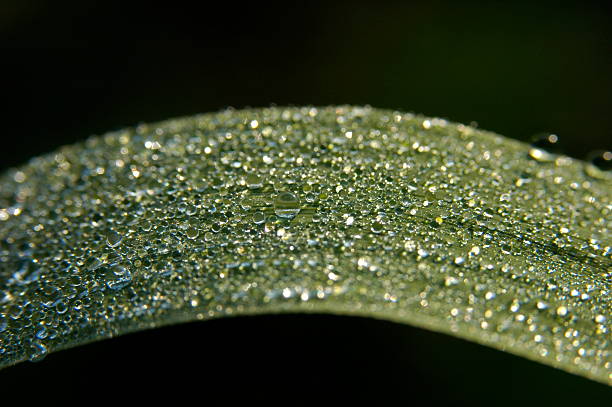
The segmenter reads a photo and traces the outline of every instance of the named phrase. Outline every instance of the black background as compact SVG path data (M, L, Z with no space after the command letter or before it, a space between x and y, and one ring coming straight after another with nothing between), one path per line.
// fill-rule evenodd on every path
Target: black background
M609 148L612 131L612 30L610 6L583 1L498 2L470 1L386 2L199 2L197 7L176 2L36 2L4 0L0 12L1 75L1 169L24 163L28 158L92 135L144 122L234 107L281 105L363 104L427 114L467 123L477 122L479 126L523 141L544 130L560 135L565 153L581 159L592 149ZM79 401L82 396L117 398L126 390L134 397L155 398L157 394L196 395L202 404L217 396L230 400L271 400L289 389L288 403L303 399L325 402L328 391L347 401L399 399L453 405L563 405L609 399L609 389L593 382L456 339L400 325L357 318L322 316L272 316L213 321L145 332L50 355L45 361L0 371L0 387L3 394L16 393L25 399L43 396L54 400Z

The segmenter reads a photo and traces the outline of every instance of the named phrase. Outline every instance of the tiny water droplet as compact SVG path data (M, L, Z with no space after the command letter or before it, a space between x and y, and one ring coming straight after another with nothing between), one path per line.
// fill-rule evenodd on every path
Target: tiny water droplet
M556 313L557 315L562 317L567 315L568 314L568 310L567 307L563 306L560 306L556 309Z
M263 182L262 177L256 174L252 173L246 176L245 181L247 185L248 188L253 189L257 189L262 187L263 186Z
M7 314L11 319L16 320L20 318L23 313L23 307L17 304L12 304L14 305L9 306L7 312Z
M186 236L190 239L194 239L198 236L199 232L195 227L189 227L185 232Z
M217 190L222 188L225 184L223 180L219 178L216 178L212 180L211 185L212 188L217 189Z
M384 230L384 225L380 222L376 221L378 222L374 222L371 226L371 231L374 233L378 234L383 232Z
M45 326L41 326L39 330L35 333L36 338L40 339L44 339L48 336L48 332Z
M261 224L265 222L265 215L263 212L259 211L257 212L256 212L252 215L252 219L255 224Z
M57 314L64 314L68 309L68 307L64 301L58 301L55 306Z
M460 280L455 277L450 276L446 276L444 281L444 285L448 287L449 286L453 286L459 284Z
M119 290L125 287L131 283L132 279L132 275L129 270L125 267L121 265L117 265L112 267L108 276L107 287L113 290Z
M114 231L109 231L107 234L107 245L110 247L117 247L121 242L123 238L118 232Z
M47 354L48 350L46 346L41 342L37 341L36 341L32 343L31 352L29 356L29 361L33 362L37 362L43 360Z
M96 270L98 268L102 265L102 262L96 257L90 257L85 261L84 266L85 270L92 271Z

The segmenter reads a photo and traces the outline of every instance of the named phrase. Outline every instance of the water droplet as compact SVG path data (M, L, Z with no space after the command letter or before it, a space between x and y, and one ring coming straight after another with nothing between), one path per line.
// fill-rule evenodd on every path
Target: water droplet
M41 326L35 334L36 338L41 339L45 339L48 335L48 331L46 327L45 326Z
M68 311L68 307L64 301L58 301L55 306L57 314L63 314Z
M109 231L107 234L107 245L110 247L117 247L121 242L123 238L120 234L115 231Z
M444 281L444 285L448 287L451 286L453 286L459 284L460 280L455 277L450 276L446 276Z
M190 239L194 239L198 237L199 231L194 227L188 227L185 232L186 236Z
M223 180L219 178L216 178L211 181L211 187L218 190L219 189L221 189L225 184Z
M292 218L296 216L300 211L299 201L298 197L294 194L290 192L280 192L274 200L274 207L275 213L278 217L285 218Z
M253 189L257 189L262 187L263 185L263 179L257 174L253 173L246 175L245 181L247 185L248 188Z
M384 230L384 225L380 222L376 221L378 222L374 222L371 226L371 231L374 233L379 234L383 232Z
M612 170L612 151L598 150L590 153L588 158L589 162L601 170L608 171Z
M558 145L559 139L557 135L553 134L541 134L534 137L529 152L529 156L536 161L545 162L553 161L555 157L553 155L559 153Z
M93 257L93 256L88 258L85 262L83 266L85 270L92 271L93 271L100 267L103 263L96 257Z
M112 290L119 290L129 285L132 281L132 275L129 270L125 267L121 265L114 265L110 270L108 276L107 287Z
M589 176L593 178L600 179L605 179L610 176L610 172L612 169L612 152L608 151L598 150L600 151L595 151L589 154L588 159L587 157L588 162L585 166L585 173Z
M256 224L261 224L265 222L265 215L263 212L259 211L257 212L255 212L252 216L253 222Z
M29 361L33 362L37 362L43 360L48 353L48 349L47 348L42 342L38 341L34 341L31 346L31 352L29 356Z
M560 306L556 309L556 313L557 315L562 317L567 315L568 314L568 310L567 307L563 306Z

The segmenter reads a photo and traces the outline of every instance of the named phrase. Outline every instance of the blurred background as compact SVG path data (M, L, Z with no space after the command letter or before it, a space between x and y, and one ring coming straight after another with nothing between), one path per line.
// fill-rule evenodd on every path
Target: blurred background
M0 6L0 32L2 89L0 169L22 164L31 157L92 135L136 124L233 107L351 104L410 111L466 123L526 141L538 132L559 134L564 152L582 159L593 149L610 149L612 137L612 8L602 2L574 1L407 1L199 2L197 8L174 2L162 5L151 2L67 2L4 0ZM233 319L146 332L49 356L42 364L25 364L0 372L0 387L17 389L34 381L50 389L67 381L84 391L99 382L119 389L137 384L176 386L215 393L221 384L269 383L241 395L252 398L274 396L280 386L297 386L295 397L313 396L337 387L348 400L419 399L455 405L544 405L611 396L606 387L540 365L448 337L398 325L356 318L289 316ZM188 375L186 366L196 367L198 375Z
M580 159L592 149L612 147L612 42L611 5L585 1L412 1L234 2L201 1L198 7L177 4L157 6L151 2L33 1L3 0L0 15L4 108L2 113L3 167L19 164L28 158L90 135L144 122L222 109L231 106L362 104L427 114L465 123L476 122L482 128L522 140L545 131L559 134L564 151Z

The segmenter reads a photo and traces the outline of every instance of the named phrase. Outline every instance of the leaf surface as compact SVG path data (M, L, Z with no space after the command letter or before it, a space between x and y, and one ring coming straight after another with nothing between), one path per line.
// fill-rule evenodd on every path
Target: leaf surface
M233 110L145 125L100 136L35 159L2 175L0 187L0 366L42 358L49 352L130 332L169 324L232 315L293 312L324 312L387 319L454 335L610 384L610 174L577 160L552 154L495 134L442 120L377 109L347 106Z

